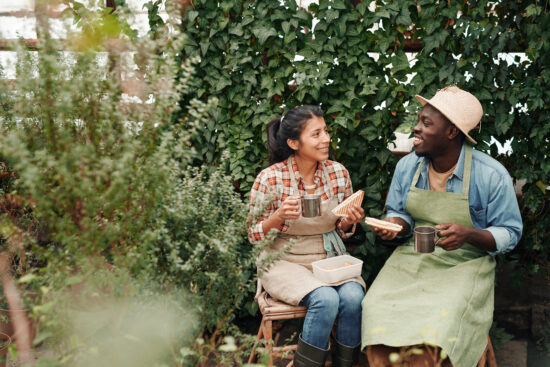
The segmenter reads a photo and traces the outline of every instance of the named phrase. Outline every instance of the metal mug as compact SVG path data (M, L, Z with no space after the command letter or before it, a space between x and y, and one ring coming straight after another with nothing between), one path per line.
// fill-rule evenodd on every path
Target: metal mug
M321 195L317 194L308 194L301 197L301 201L302 215L304 217L312 217L321 216Z
M414 248L416 252L421 253L430 253L434 251L437 244L442 238L438 238L436 242L435 238L438 232L434 227L430 226L419 226L414 229Z

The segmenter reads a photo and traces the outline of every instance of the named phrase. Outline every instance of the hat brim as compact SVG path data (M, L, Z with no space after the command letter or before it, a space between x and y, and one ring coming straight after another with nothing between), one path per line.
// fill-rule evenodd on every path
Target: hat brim
M445 108L442 106L438 106L438 105L431 102L427 99L419 95L415 95L415 98L424 106L427 104L429 104L435 108L446 117L450 121L462 132L463 132L466 137L471 143L476 144L477 144L477 141L473 139L470 135L459 126L455 123L452 117L445 113Z

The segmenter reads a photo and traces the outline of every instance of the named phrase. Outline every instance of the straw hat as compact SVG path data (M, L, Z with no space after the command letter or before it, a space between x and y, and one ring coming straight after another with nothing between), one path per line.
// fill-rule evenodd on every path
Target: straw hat
M469 131L477 126L480 121L483 114L483 109L478 99L473 95L453 85L451 85L440 90L429 100L417 94L415 97L422 105L430 104L438 110L452 122L457 128L463 132L470 142L477 144L475 140L467 134Z

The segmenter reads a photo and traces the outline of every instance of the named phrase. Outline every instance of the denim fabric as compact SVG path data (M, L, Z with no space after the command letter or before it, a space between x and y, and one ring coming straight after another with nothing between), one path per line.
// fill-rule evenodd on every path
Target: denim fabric
M522 231L522 220L511 177L504 167L494 159L482 152L472 149L472 161L469 194L469 208L472 221L476 228L490 231L495 240L497 250L489 254L505 253L513 249L521 237ZM406 210L406 203L411 183L419 164L423 162L421 173L416 187L420 189L429 190L428 172L429 162L428 158L418 156L413 152L402 158L398 163L396 167L386 201L387 217L399 217L408 222L412 229L414 225L414 220ZM446 192L462 193L462 182L464 171L465 147L463 146L456 168L446 184ZM411 236L412 231L407 235Z
M327 286L318 288L311 292L303 298L300 304L309 307L304 322L302 333L302 339L309 344L321 349L327 349L329 345L329 337L335 320L337 320L336 334L336 338L339 343L346 346L353 347L357 346L361 341L361 303L365 294L361 285L356 282L348 282L338 286L331 287Z

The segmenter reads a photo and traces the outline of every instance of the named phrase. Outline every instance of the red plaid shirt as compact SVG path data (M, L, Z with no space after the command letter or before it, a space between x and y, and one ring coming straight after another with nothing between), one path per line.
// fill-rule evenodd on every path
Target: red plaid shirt
M253 185L250 195L250 217L259 217L256 222L248 231L249 239L252 243L265 239L266 235L263 231L262 224L268 218L281 206L283 201L291 194L291 182L288 164L290 160L299 191L299 196L306 193L303 180L292 155L287 160L273 165L263 170L257 177ZM319 163L314 176L315 194L322 194L322 200L327 200L336 195L340 204L353 193L350 176L346 168L338 162L327 160ZM355 224L347 234L337 228L337 232L344 239L350 237L355 229ZM282 232L287 232L289 225L288 220L277 229ZM326 167L330 184L324 178L322 164ZM266 210L264 204L271 201ZM266 211L262 214L258 212L262 210Z

